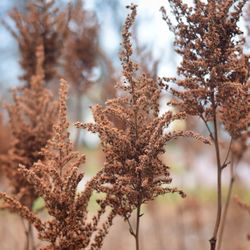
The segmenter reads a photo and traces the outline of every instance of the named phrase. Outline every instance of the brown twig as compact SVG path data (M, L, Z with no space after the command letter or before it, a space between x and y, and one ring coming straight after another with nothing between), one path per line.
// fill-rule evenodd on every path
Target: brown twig
M230 204L232 196L232 193L235 181L234 161L233 156L232 155L231 159L230 168L230 179L229 188L227 194L225 206L222 214L221 225L220 224L219 234L217 250L220 250L221 248L223 235L226 222L227 214L228 216L228 211Z
M213 234L210 240L210 248L211 250L215 250L216 248L217 237L220 224L221 220L222 204L222 197L221 178L222 170L221 166L220 153L219 145L217 117L216 116L216 107L214 101L214 96L212 96L213 111L213 115L214 135L214 142L216 155L217 169L217 210L216 219L214 227Z

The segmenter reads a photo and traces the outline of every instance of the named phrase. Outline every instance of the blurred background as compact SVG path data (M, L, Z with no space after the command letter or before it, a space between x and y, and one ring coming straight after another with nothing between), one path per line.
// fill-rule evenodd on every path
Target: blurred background
M167 165L171 167L173 181L172 185L184 189L188 198L182 199L174 195L157 198L156 202L145 205L142 223L141 241L143 250L192 250L209 249L208 239L211 234L215 218L216 196L216 170L213 147L189 140L183 139L168 145L164 159ZM104 158L99 143L98 137L82 131L80 133L73 127L73 123L78 120L82 122L92 121L90 106L97 103L103 104L106 99L114 97L115 93L114 85L121 78L121 68L119 57L121 38L121 31L127 12L126 6L132 2L125 0L86 0L83 8L94 16L93 22L97 22L98 29L94 38L97 44L94 62L87 75L88 82L79 98L72 87L69 102L69 115L71 122L71 134L72 140L79 136L78 148L87 156L87 162L83 169L90 178L102 165ZM133 3L138 4L138 14L134 28L135 61L143 62L146 69L159 76L175 77L178 64L180 59L175 52L173 46L174 37L163 20L160 11L162 5L169 11L167 0L134 0ZM17 41L4 25L0 24L0 103L11 102L10 89L25 84L19 78L23 73L19 63L20 53ZM227 222L222 249L229 250L250 250L250 243L245 236L250 232L250 216L232 201ZM24 239L21 222L18 217L7 212L0 212L0 250L23 249L20 239ZM104 250L127 250L134 249L133 240L129 233L127 224L117 217L104 246ZM233 195L241 197L245 202L250 202L250 166L250 155L248 150L237 167L237 177ZM0 0L0 18L14 30L16 30L15 24L9 16L9 12L14 8L18 8L19 12L26 13L27 0ZM191 129L207 136L206 127L197 119L191 119L184 122L178 122L173 125L173 129ZM229 172L226 168L223 177L223 189L226 196L230 179ZM166 105L169 98L167 94L161 100L162 112L170 108ZM64 9L70 1L57 0L56 4L59 9ZM245 35L247 34L246 23L242 17L239 24ZM57 94L58 81L51 84L51 89ZM221 144L225 144L225 154L228 136L223 134ZM77 115L75 111L80 99L81 109ZM8 120L7 114L2 108L4 122ZM0 185L0 190L5 190L4 181ZM9 137L5 137L6 145ZM193 1L184 1L191 4ZM41 206L38 201L36 206ZM71 27L74 29L74 22Z

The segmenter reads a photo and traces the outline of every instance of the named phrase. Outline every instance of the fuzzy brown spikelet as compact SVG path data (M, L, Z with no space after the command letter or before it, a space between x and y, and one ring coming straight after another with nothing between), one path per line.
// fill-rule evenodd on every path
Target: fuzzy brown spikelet
M249 77L249 57L243 54L243 48L244 40L241 31L238 26L238 22L245 4L247 0L224 0L222 1L212 0L204 2L199 0L194 2L194 6L190 7L181 0L169 0L177 24L173 25L168 17L164 8L162 8L163 18L167 23L175 35L175 44L177 53L182 56L182 60L181 64L178 68L179 80L173 79L177 86L171 89L176 99L170 102L190 115L197 115L202 119L207 128L215 147L216 162L217 168L217 210L214 228L210 243L211 250L215 250L218 241L218 250L219 250L222 237L228 203L222 212L222 171L228 164L228 156L232 153L234 153L232 149L236 140L245 140L245 135L248 135L248 131L250 122L250 104L249 85L248 81ZM231 140L224 162L222 159L219 134L221 122L231 138ZM229 201L231 194L229 190L228 197ZM238 160L242 152L237 155ZM233 184L230 184L230 190ZM245 150L245 146L241 148Z
M5 194L0 193L0 197L15 211L25 218L37 228L39 239L49 244L41 249L66 250L73 250L88 249L95 250L100 249L111 225L115 213L107 211L107 207L103 201L98 201L100 207L96 215L94 215L90 221L88 218L88 211L87 207L93 190L92 186L98 179L98 174L86 184L84 192L77 193L77 186L83 177L83 173L79 173L79 168L85 161L85 156L73 150L73 146L69 139L66 103L67 97L67 85L65 81L61 80L59 107L59 112L58 119L53 130L53 136L42 151L43 159L35 163L30 169L22 165L18 172L31 184L36 192L44 199L46 208L51 219L45 221L41 220L27 208Z
M7 110L9 114L11 131L13 138L13 142L6 158L6 172L9 179L13 194L17 197L20 202L31 208L34 200L37 197L33 189L22 176L18 172L19 164L25 165L27 169L31 168L34 162L42 158L40 152L52 135L52 127L57 115L57 104L53 99L51 92L44 87L44 73L42 65L44 60L42 47L38 47L36 55L38 60L36 75L33 76L30 84L30 88L25 87L20 89L15 89L13 92L13 97L14 103L7 105Z
M7 28L12 34L17 41L19 46L21 56L20 63L24 73L20 78L25 81L27 85L29 85L32 77L36 71L36 60L35 53L38 46L42 45L44 49L44 63L43 61L45 83L47 83L55 77L57 76L58 59L60 57L63 46L63 42L67 34L68 14L65 12L59 11L59 9L55 7L55 0L48 1L46 0L35 0L33 1L29 0L27 4L27 9L25 13L21 13L19 10L15 9L11 11L10 16L15 23L18 31L13 30L7 23L4 23Z
M220 111L221 119L224 124L226 129L232 136L236 137L240 134L241 130L246 128L249 124L249 113L250 109L249 98L249 86L247 83L249 76L249 64L248 57L243 55L242 48L244 41L242 34L237 24L241 15L246 0L239 0L235 1L231 0L221 1L212 0L207 3L200 1L196 1L194 7L189 7L180 0L170 0L171 8L178 24L173 25L170 21L164 9L162 9L163 17L167 22L170 28L175 33L175 41L176 51L183 57L178 72L182 79L175 81L178 87L172 89L173 94L178 98L172 102L190 115L197 115L206 121L211 121L216 110Z
M69 25L69 34L67 38L65 47L64 52L64 72L65 77L73 86L76 91L81 93L85 91L89 85L89 77L93 68L96 64L96 59L98 51L98 30L97 21L95 16L92 12L84 10L84 2L80 0L77 0L75 4L71 10L71 19Z
M185 117L184 113L175 114L168 112L159 117L159 101L162 85L161 80L156 80L149 78L146 74L137 75L137 65L131 60L132 52L132 46L130 40L131 36L130 29L135 19L136 13L136 5L130 5L131 14L127 17L123 31L123 49L121 55L121 60L123 68L123 81L118 88L124 95L107 101L105 106L96 105L92 109L95 121L95 123L85 124L77 123L76 127L87 129L94 133L98 132L106 158L99 182L96 184L98 191L106 193L108 202L114 209L116 213L127 219L135 208L148 201L153 199L158 195L177 192L184 196L183 192L177 189L169 187L171 180L168 166L164 165L159 156L165 152L164 146L167 142L180 136L187 136L187 132L164 132L171 122Z

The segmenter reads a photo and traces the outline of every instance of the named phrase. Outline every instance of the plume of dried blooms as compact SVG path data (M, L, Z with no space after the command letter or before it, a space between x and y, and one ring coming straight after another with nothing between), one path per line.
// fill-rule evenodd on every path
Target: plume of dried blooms
M5 163L7 176L10 182L12 188L12 192L21 203L31 208L34 200L37 197L33 189L19 172L19 164L25 165L27 169L31 168L34 162L35 162L42 158L40 151L46 144L52 133L52 127L57 115L57 104L53 99L51 92L44 87L44 79L43 62L44 58L43 53L43 47L41 46L37 48L36 56L37 58L37 67L36 74L31 78L30 88L25 87L20 89L15 89L13 92L13 97L14 103L6 105L10 120L10 127L13 138L13 142L8 152Z
M176 20L176 25L173 25L168 17L164 8L162 8L163 18L167 23L175 35L175 42L176 50L182 57L182 61L180 67L178 67L178 73L182 78L178 80L174 79L178 88L172 88L172 92L176 98L172 103L190 115L197 115L203 120L215 145L215 149L217 165L217 211L216 220L212 237L210 241L211 250L216 248L217 237L219 228L221 223L222 207L222 199L221 182L222 170L227 164L227 159L230 154L232 143L230 143L227 156L223 164L221 157L219 143L219 122L223 122L225 130L230 134L232 141L244 135L249 127L250 121L249 110L250 112L249 77L249 57L243 54L243 45L245 41L241 35L243 34L237 24L242 13L246 0L231 0L219 1L213 0L205 2L199 0L195 2L193 7L190 7L181 0L169 0L174 15ZM213 124L213 130L211 130L208 123L210 120Z
M130 40L131 36L130 29L135 19L136 13L136 5L131 4L130 8L132 13L128 15L122 33L123 39L121 56L121 60L123 68L123 82L118 86L123 95L107 101L105 106L96 105L91 109L96 123L83 124L78 122L76 126L99 134L101 142L106 158L104 166L100 174L100 179L96 185L97 191L107 193L107 202L112 206L116 213L127 219L135 208L148 201L153 199L158 195L177 192L184 196L183 192L175 188L170 188L171 179L168 167L160 160L159 156L165 152L164 146L167 142L180 136L185 136L193 134L185 132L168 132L164 133L164 129L168 127L171 122L185 117L184 113L173 114L172 112L168 112L159 117L159 101L162 85L161 79L155 80L144 74L137 75L137 65L131 60L132 52L132 46ZM116 123L118 119L121 123Z
M237 136L249 123L249 85L246 84L249 77L249 64L248 57L243 55L242 48L244 41L242 34L237 24L242 13L242 8L247 0L239 0L235 1L231 0L221 1L211 0L206 3L201 1L195 1L195 7L189 7L180 0L169 0L172 10L178 24L173 25L167 15L164 9L162 9L163 17L175 35L175 42L176 50L182 57L182 61L178 71L179 75L183 78L175 81L178 87L172 89L173 94L178 98L172 102L190 115L197 115L206 121L212 120L214 111L218 107L221 113L221 118L228 132L233 136Z
M71 19L69 25L68 35L65 43L65 47L63 51L64 63L63 61L64 73L64 78L70 82L76 95L75 119L82 121L82 95L85 94L93 82L91 81L92 71L96 64L98 52L99 51L98 44L98 28L97 21L96 17L93 12L84 10L84 1L80 0L77 0L71 10ZM80 136L79 130L77 130L75 142L75 147L78 144Z
M42 151L43 159L35 163L31 169L22 165L18 172L33 186L35 190L44 200L50 219L45 221L41 220L29 209L21 204L16 200L0 192L0 197L15 211L25 218L34 225L38 232L39 239L48 243L43 249L63 250L100 249L114 217L114 213L107 211L107 207L103 201L99 200L100 207L96 215L93 216L91 221L88 220L88 203L93 191L93 184L98 178L98 173L93 179L87 183L84 191L77 194L77 187L84 175L79 172L79 168L85 161L85 156L73 150L73 146L69 139L66 102L67 100L67 85L65 81L61 80L60 88L59 111L58 119L54 127L52 137Z
M84 92L89 85L90 82L89 79L91 75L93 67L96 65L96 59L98 51L98 43L97 39L98 35L98 27L96 18L93 12L84 10L84 2L80 0L77 0L75 4L71 9L71 19L69 23L69 29L65 47L64 52L64 74L66 79L72 84L76 91L81 93Z
M4 23L7 28L12 34L17 41L19 46L21 56L20 63L24 73L20 78L26 82L26 84L30 84L32 76L35 75L37 62L35 56L36 48L41 45L44 47L44 60L43 65L45 82L47 83L54 78L57 74L58 61L63 47L63 42L67 34L67 26L69 17L67 12L60 11L55 5L55 0L37 0L33 1L29 0L27 4L27 9L25 13L21 13L18 9L14 9L10 12L10 16L16 25L18 32L13 29L6 23Z

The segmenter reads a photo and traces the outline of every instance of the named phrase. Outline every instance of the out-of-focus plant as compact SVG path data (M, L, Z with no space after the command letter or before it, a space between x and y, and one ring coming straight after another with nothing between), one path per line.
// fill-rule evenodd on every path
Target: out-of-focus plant
M96 215L89 221L88 206L90 198L94 189L94 184L99 181L99 173L86 184L84 191L77 193L77 188L84 175L79 170L80 166L85 162L85 156L73 150L73 145L69 139L66 102L67 100L67 85L65 81L61 80L58 118L53 128L53 132L51 138L41 152L42 158L38 161L30 168L22 164L18 170L19 174L32 186L36 193L44 199L46 208L50 217L47 221L41 218L28 207L20 203L17 199L13 198L5 193L0 193L0 197L9 207L13 211L17 213L34 225L38 232L38 236L40 240L47 242L47 245L39 249L48 250L70 250L89 249L94 250L100 249L111 225L115 214L113 210L108 211L106 202L102 200L98 200L99 208ZM26 249L29 250L29 243Z
M86 124L76 123L77 127L87 129L94 133L98 133L101 140L101 144L106 157L104 165L100 172L100 179L96 186L97 191L102 192L106 194L106 201L113 209L115 213L123 217L128 223L130 233L134 237L137 250L140 250L139 237L140 220L142 216L141 210L142 205L160 195L177 192L184 198L184 194L180 189L170 187L171 180L169 167L164 164L160 157L165 151L164 147L167 142L182 136L192 136L207 142L204 138L200 137L189 131L180 131L164 132L164 129L168 127L170 123L176 120L185 118L185 113L177 113L167 112L160 116L159 113L159 99L163 85L161 79L153 79L148 75L137 70L139 66L131 59L133 52L131 41L131 34L130 30L135 20L136 14L136 5L130 4L129 8L131 12L126 19L122 34L123 39L122 44L121 61L123 69L122 73L123 77L122 83L118 84L117 89L121 92L119 97L107 101L105 106L97 105L92 108L95 123L90 123ZM136 224L134 229L130 221L130 217L134 209L136 212Z
M9 116L10 133L12 134L13 140L7 154L4 157L4 167L9 180L12 192L20 202L30 208L37 196L33 189L26 180L19 172L19 164L23 164L28 168L32 167L33 163L42 158L40 151L46 144L52 133L52 127L57 115L57 105L53 98L52 93L44 87L44 79L43 62L44 60L43 47L41 46L37 48L36 56L37 58L36 74L32 77L29 88L27 87L17 88L13 90L13 104L7 104L6 106Z
M16 40L18 44L20 52L20 64L24 72L20 79L24 80L26 85L29 85L33 76L36 72L37 61L35 56L37 47L42 45L44 49L44 59L43 63L44 73L44 77L46 84L58 76L58 65L64 43L68 30L68 23L70 16L70 8L65 11L60 11L55 5L55 0L48 1L46 0L28 0L25 13L22 12L17 9L13 9L10 13L10 16L15 23L17 30L11 27L8 23L4 22L5 27L9 30Z
M180 109L190 115L199 116L204 123L214 144L217 164L217 213L213 233L210 240L211 250L215 250L219 235L220 227L224 225L222 214L222 194L221 179L223 169L229 165L229 158L233 143L246 132L249 126L250 120L249 84L247 83L249 76L249 64L248 57L243 54L243 48L244 40L241 32L238 26L239 19L242 13L242 9L246 2L245 0L231 1L233 0L220 1L212 0L207 2L195 1L194 7L190 7L181 0L169 0L177 24L173 25L166 13L165 9L162 8L163 17L175 35L175 42L176 50L182 57L182 62L178 68L179 80L173 79L178 88L172 88L171 91L176 98L170 102ZM228 132L230 139L228 150L224 159L222 158L219 133L221 126ZM235 164L231 158L230 165Z
M100 52L98 41L98 37L99 29L96 17L94 13L90 11L84 10L84 2L80 0L77 0L75 4L71 7L71 19L69 23L68 31L68 35L66 40L63 52L63 76L71 85L76 97L76 102L75 115L74 119L81 121L82 119L82 113L83 109L82 104L82 99L83 95L87 95L88 89L94 84L92 79L93 77L93 71L96 66L97 68L98 59ZM80 136L79 130L77 130L75 142L76 147L79 142Z

